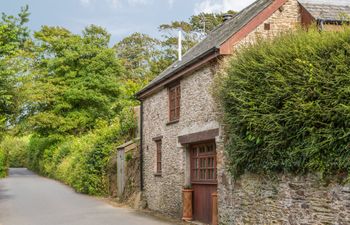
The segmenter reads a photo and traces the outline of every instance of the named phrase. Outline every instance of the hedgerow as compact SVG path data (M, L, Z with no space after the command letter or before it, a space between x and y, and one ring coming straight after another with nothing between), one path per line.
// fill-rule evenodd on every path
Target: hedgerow
M78 192L93 195L104 195L108 194L108 183L107 166L111 156L116 147L124 141L123 133L117 120L113 125L99 124L99 128L79 137L71 136L67 137L42 137L37 135L32 137L28 148L29 160L29 165L31 169L45 176L57 179L71 186Z
M233 174L238 175L245 172L262 173L288 172L297 173L317 172L326 175L350 172L350 30L345 28L339 32L320 32L316 30L305 31L301 30L283 35L272 41L262 41L257 45L247 47L235 55L229 62L218 94L222 104L227 132L227 144L226 148L230 161L230 167Z
M78 136L62 136L58 135L42 136L38 134L32 135L27 149L28 153L28 164L30 169L42 175L57 179L72 187L78 192L93 195L108 195L108 164L112 157L117 146L126 141L134 137L134 131L136 126L133 107L125 107L118 117L109 123L102 120L98 121L95 125L96 129L92 130L84 135Z
M6 176L8 172L8 165L7 158L7 154L0 146L0 178L2 178Z
M4 137L0 144L0 148L2 148L8 155L8 161L9 167L15 168L22 167L27 167L28 158L27 149L30 137L28 136L18 137L9 135Z

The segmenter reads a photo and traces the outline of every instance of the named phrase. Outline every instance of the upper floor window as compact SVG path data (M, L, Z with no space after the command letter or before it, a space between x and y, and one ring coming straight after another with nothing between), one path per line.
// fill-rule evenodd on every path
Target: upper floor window
M169 87L169 92L168 90L169 96L169 118L170 122L176 121L179 120L180 116L180 108L181 90L180 85L178 82L176 85Z
M169 88L169 118L170 122L176 121L180 119L180 108L181 90L180 85L179 83L175 85L170 87Z

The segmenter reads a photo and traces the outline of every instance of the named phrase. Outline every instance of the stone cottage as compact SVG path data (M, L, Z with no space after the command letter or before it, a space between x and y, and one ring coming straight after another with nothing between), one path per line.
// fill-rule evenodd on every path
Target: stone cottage
M307 26L315 22L323 29L341 24L340 12L346 12L350 15L349 7L345 4L336 4L332 1L290 0L258 0L225 22L214 30L202 41L187 52L180 61L176 62L159 75L137 94L141 104L141 179L144 196L148 206L152 210L180 218L182 217L182 190L184 186L191 186L193 190L193 215L195 220L206 223L212 223L212 194L218 192L218 211L220 224L270 224L274 221L285 221L288 225L288 216L294 216L285 211L282 220L279 207L271 204L271 209L263 209L267 211L277 211L265 220L258 220L249 217L255 216L259 218L262 214L245 212L246 208L238 204L244 200L246 205L255 205L254 198L249 198L243 190L239 192L225 168L225 161L223 137L223 131L219 123L217 106L212 96L213 81L222 59L234 53L240 46L256 42L260 38L271 38L284 31L292 30L301 25ZM290 201L280 196L279 202Z

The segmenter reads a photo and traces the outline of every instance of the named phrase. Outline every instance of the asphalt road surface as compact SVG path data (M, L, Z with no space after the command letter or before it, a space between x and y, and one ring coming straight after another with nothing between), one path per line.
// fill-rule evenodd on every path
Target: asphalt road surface
M10 169L10 174L8 178L0 179L0 225L155 225L172 224L155 218L130 209L114 207L103 201L92 197L75 193L72 189L56 181L41 177L34 174L26 169Z

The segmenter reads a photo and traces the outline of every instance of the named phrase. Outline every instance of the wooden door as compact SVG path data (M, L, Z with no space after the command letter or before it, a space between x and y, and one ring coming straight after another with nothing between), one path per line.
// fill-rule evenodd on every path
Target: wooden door
M215 142L209 142L205 143L192 145L190 149L191 153L191 182L193 189L193 214L195 220L208 224L210 224L212 219L212 199L211 194L217 191L217 182L216 153Z

